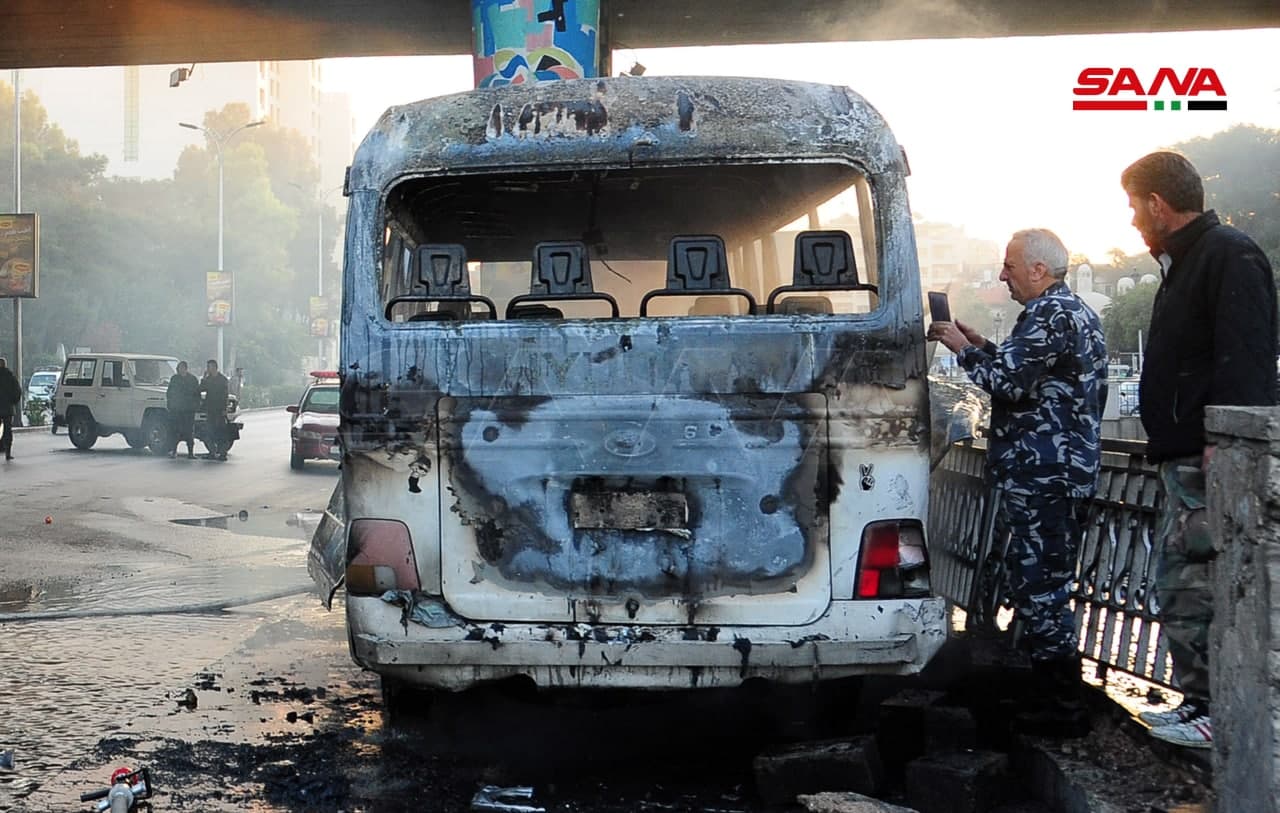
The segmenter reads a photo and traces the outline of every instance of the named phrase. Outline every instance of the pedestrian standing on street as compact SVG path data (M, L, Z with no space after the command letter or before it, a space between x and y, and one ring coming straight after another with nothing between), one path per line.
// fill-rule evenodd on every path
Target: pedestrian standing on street
M167 404L171 444L168 455L171 459L176 457L178 444L185 439L188 459L194 459L194 416L199 406L200 398L200 381L189 371L187 361L180 361L177 366L177 371L169 381L167 391Z
M0 431L0 447L4 452L6 461L12 460L13 429L13 423L19 412L22 399L22 387L16 376L8 367L6 358L0 358L0 423L3 427Z
M206 367L206 373L200 384L200 391L204 393L207 426L211 445L211 458L226 461L227 411L229 384L227 377L221 373L215 360L208 360Z
M1208 748L1212 745L1208 659L1213 603L1209 566L1216 553L1206 514L1205 469L1211 455L1204 429L1205 408L1210 405L1272 405L1276 403L1277 307L1271 266L1263 251L1246 234L1222 224L1214 211L1204 211L1204 189L1199 172L1184 156L1170 152L1154 152L1136 161L1120 175L1133 214L1132 222L1161 266L1162 280L1155 296L1139 388L1140 416L1147 434L1147 459L1158 466L1165 497L1157 535L1158 563L1156 586L1161 625L1167 639L1183 703L1172 711L1140 713L1156 738L1184 746Z
M1033 720L1049 727L1070 726L1079 734L1088 721L1080 697L1081 664L1073 613L1069 607L1070 587L1075 577L1085 502L1095 494L1100 463L1101 416L1106 396L1107 356L1103 331L1097 315L1067 288L1068 252L1057 236L1046 228L1017 231L1009 241L1000 278L1023 309L1007 339L998 347L964 322L934 322L928 334L952 350L971 380L991 395L991 421L986 473L1000 493L1000 511L1011 536L1005 561L1009 594L1024 629L1021 642L1029 651L1035 680L1043 705Z

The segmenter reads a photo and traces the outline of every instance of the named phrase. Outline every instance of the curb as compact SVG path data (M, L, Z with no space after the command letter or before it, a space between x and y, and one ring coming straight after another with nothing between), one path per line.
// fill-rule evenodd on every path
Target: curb
M31 425L15 426L11 428L14 433L28 433L38 431L50 432L52 424L50 423L45 423L47 424L35 426Z

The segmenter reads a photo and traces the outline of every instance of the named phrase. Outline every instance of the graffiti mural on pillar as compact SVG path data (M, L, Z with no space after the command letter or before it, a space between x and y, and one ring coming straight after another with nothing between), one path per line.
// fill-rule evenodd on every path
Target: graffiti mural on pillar
M562 79L598 77L599 50L598 31L601 0L472 0L475 84L479 88Z

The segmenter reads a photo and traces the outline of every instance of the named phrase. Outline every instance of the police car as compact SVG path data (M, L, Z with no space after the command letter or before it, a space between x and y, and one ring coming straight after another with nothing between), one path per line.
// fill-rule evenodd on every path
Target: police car
M286 408L293 416L291 423L291 469L302 470L307 460L341 460L341 450L338 440L338 419L339 383L336 371L314 371L310 373L312 380L298 404Z

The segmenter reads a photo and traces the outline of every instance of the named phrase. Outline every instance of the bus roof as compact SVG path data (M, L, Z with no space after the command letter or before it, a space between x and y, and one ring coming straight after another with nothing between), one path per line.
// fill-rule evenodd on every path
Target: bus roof
M348 191L384 190L399 177L451 171L477 171L523 167L579 169L651 162L661 164L700 160L744 160L848 158L872 176L889 170L906 174L904 155L880 114L864 98L844 87L803 82L752 78L700 77L620 77L526 84L478 90L424 100L388 109L358 149L349 172Z

